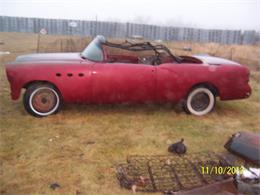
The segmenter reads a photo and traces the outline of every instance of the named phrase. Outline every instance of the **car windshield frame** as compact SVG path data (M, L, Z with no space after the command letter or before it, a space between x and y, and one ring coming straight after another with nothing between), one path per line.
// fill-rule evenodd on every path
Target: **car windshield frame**
M82 58L87 59L93 61L99 62L104 61L104 55L103 51L102 44L106 42L105 36L99 35L95 37L90 43L80 54Z

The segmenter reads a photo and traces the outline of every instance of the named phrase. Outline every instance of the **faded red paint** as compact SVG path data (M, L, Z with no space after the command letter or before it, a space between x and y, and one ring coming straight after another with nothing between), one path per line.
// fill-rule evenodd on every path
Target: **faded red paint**
M6 65L7 76L10 83L12 100L15 100L19 98L22 88L26 87L29 83L39 81L46 81L51 83L57 87L61 94L64 102L71 103L75 102L90 103L111 103L134 102L177 102L185 98L190 90L196 85L201 83L213 85L218 91L221 100L227 100L240 99L249 97L251 93L251 89L249 85L249 71L246 66L237 64L226 64L216 65L204 63L174 63L164 63L158 66L142 64L136 64L138 60L131 56L124 56L123 58L130 63L93 62L82 58L79 56L69 60L60 58L48 60L40 61L35 60L22 62L14 62Z

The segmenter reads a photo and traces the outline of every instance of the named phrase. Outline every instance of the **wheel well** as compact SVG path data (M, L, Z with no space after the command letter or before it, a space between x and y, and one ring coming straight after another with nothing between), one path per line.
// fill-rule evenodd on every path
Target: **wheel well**
M190 91L196 88L201 87L205 87L211 91L216 97L219 96L219 92L217 87L210 83L199 83L197 84L192 86L191 90Z
M22 87L25 89L26 89L30 86L34 84L48 84L53 86L58 92L60 95L60 92L57 86L54 84L48 81L32 81L27 83Z

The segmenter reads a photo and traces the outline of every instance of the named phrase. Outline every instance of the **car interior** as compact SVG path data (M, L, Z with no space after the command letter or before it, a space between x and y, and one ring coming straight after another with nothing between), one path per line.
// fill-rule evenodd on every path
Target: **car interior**
M125 49L113 47L110 47L106 45L102 45L104 57L104 61L108 63L124 63L141 64L154 65L154 66L167 63L191 63L200 64L203 62L202 61L198 59L191 56L180 56L178 57L182 60L181 61L177 61L174 57L170 56L167 52L163 51L158 52L158 51L151 50L137 51L132 51ZM117 54L120 53L120 55Z
M195 57L189 56L181 56L173 55L169 49L166 46L153 44L149 42L145 42L133 43L126 40L125 42L121 43L112 43L107 41L104 37L99 35L86 47L82 53L80 53L81 57L94 61L100 62L111 63L123 63L140 64L144 64L156 66L161 64L170 63L174 64L191 63L200 64L203 62Z
M174 61L171 56L167 55L165 52L157 53L153 52L155 51L128 51L126 50L122 51L122 49L118 48L112 48L104 45L103 48L105 61L109 63L125 63L140 64L155 65L159 65L163 63L174 63ZM120 55L117 54L120 53Z

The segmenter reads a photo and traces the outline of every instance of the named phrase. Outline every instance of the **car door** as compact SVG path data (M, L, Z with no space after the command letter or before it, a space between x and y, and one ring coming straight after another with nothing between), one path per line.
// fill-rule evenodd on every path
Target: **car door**
M185 97L188 91L190 81L192 78L192 73L189 72L189 68L185 67L185 64L171 63L164 63L166 64L162 64L157 67L157 76L156 81L157 85L156 92L156 97L157 101L162 102L177 102L181 100L181 99Z
M154 101L155 97L156 67L149 65L143 64L121 63L95 63L93 66L92 76L93 86L93 103L112 103L135 102L149 102Z
M63 65L52 68L52 71L54 71L56 76L54 82L57 85L61 92L64 99L63 100L68 103L90 103L92 99L92 79L91 77L93 65L95 63L88 61L83 61L82 59L82 61L71 64L71 63L67 65Z

